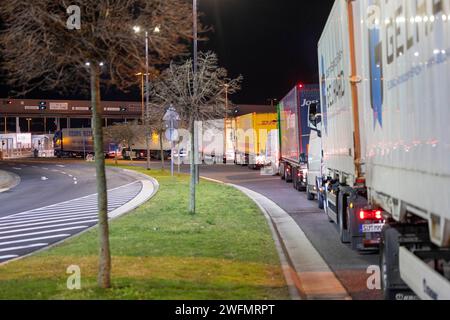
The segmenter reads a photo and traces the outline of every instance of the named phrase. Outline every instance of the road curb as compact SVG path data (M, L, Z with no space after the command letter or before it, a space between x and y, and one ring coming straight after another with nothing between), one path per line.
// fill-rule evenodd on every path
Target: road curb
M8 171L0 170L0 193L5 192L15 187L21 182L21 178L18 175Z
M285 272L292 280L287 279L289 286L289 282L293 283L298 291L298 295L303 299L308 300L351 300L351 298L342 284L317 251L301 229L290 215L272 201L264 196L247 188L231 184L227 184L239 190L245 194L257 204L264 214L268 216L269 221L276 233L281 244L282 250L287 257L289 262L288 266L282 266Z
M124 169L120 169L141 179L137 181L142 182L142 188L138 195L130 201L122 206L108 213L109 221L112 221L129 213L144 204L155 196L159 190L159 182L154 178L137 172L132 170ZM46 247L23 256L0 263L0 267L13 262L47 251L57 246L62 244L67 241L77 238L90 231L98 227L98 224L95 225L69 237L62 240L54 243ZM151 192L146 192L146 188L151 188ZM115 188L107 191L110 191L119 188ZM86 198L86 196L81 198ZM118 187L120 188L124 186Z

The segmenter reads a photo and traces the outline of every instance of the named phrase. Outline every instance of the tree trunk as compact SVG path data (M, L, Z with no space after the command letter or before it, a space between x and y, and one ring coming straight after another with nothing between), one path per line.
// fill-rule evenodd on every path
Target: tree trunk
M164 150L163 145L163 133L162 130L159 134L160 149L161 155L161 170L163 170L164 172L165 166Z
M195 215L196 211L196 169L195 158L196 160L195 153L196 152L195 145L195 121L191 119L190 128L190 138L191 142L190 161L190 213Z
M198 127L195 123L195 120L194 122L194 132L197 131L197 133L195 141L195 151L196 149L195 158L195 184L199 184L200 169L199 160L199 144L198 137L200 132Z
M107 185L105 169L105 163L103 145L103 124L100 111L101 110L100 87L100 77L98 65L92 62L91 67L91 100L93 111L93 117L92 121L93 125L95 160L98 200L98 210L99 250L99 262L98 285L102 288L111 288L111 258L109 238L109 230L107 206Z

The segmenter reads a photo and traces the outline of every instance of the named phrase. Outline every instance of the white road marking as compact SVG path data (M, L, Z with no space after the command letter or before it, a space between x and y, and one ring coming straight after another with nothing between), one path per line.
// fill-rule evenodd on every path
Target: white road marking
M35 243L37 244L33 244L26 246L12 247L8 248L0 249L0 252L13 251L25 249L39 247L43 247L48 245L48 243Z
M65 168L65 166L63 165L56 165L56 166L61 168Z
M22 168L14 167L11 169L18 170L22 170Z
M54 222L55 220L58 221L57 219L66 218L72 218L73 220L78 219L83 219L87 217L88 216L94 216L98 215L96 210L95 212L83 214L84 215L71 215L52 217L48 217L39 219L35 219L19 220L14 220L14 222L2 223L0 226L7 226L14 225L26 222L26 223L35 222L41 222L45 221L49 222L52 221Z
M17 238L23 237L36 235L45 234L63 231L68 231L72 230L83 229L88 228L88 226L78 226L76 227L64 228L46 231L37 232L31 233L22 234L10 236L6 236L0 237L0 240L8 239Z
M6 255L4 256L0 256L0 260L9 259L17 258L19 256L17 255Z
M7 234L13 234L19 232L30 231L42 229L47 229L55 227L62 227L72 225L76 225L90 223L99 221L97 220L99 219L94 219L92 220L86 220L75 222L68 223L64 224L48 225L40 226L31 228L17 229L5 231L1 231L0 234L0 235Z
M50 179L44 176L42 177L41 178L42 181L46 181Z
M55 217L63 215L67 215L72 214L70 215L83 214L89 212L96 212L97 210L97 206L95 205L91 205L93 206L89 206L77 208L62 210L57 210L41 211L37 213L28 213L24 215L17 216L13 216L8 219L1 219L0 221L0 225L5 222L17 220L20 221L28 219L36 219L46 217Z
M22 243L34 241L38 241L51 239L62 238L70 236L70 234L57 234L59 235L47 236L45 237L31 238L19 240L5 242L1 242L0 245L0 246L7 245Z
M22 255L22 250L27 249L25 253L32 252L48 245L64 239L80 232L98 223L97 193L56 204L41 208L25 211L0 218L0 252L9 251L0 257L6 257L0 260L0 264L10 259L17 258ZM117 188L108 190L108 212L110 213L126 204L140 193L144 183L136 181ZM71 176L74 184L78 183L78 178Z
M38 225L46 225L54 223L65 222L75 221L79 220L88 219L92 216L92 218L97 216L97 212L92 214L85 214L82 216L74 218L62 219L55 220L53 219L45 221L22 224L19 224L23 222L17 222L12 225L4 227L0 227L0 230L5 230L22 227L26 227Z

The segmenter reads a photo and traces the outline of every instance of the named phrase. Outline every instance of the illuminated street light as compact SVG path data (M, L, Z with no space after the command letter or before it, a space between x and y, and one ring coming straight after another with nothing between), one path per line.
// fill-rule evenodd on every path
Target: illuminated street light
M145 89L146 87L145 94L146 99L145 112L145 116L144 118L146 130L148 131L149 123L148 125L149 117L149 98L150 100L149 91L149 38L149 34L147 30L145 30L145 58L146 62L145 81ZM150 133L146 132L147 159L147 170L150 170ZM143 29L139 26L134 26L133 29L136 34L141 33L139 32ZM160 26L156 26L153 31L153 33L160 33Z

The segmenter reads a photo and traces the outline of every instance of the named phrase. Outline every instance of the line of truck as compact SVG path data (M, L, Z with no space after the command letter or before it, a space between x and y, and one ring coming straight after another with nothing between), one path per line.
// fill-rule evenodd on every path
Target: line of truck
M297 190L306 192L308 200L316 200L330 221L338 225L340 241L361 252L379 251L382 288L386 299L450 299L450 107L450 0L336 0L318 44L319 84L298 84L281 101L275 113L255 113L217 121L223 124L218 150L206 146L202 150L227 160L234 149L233 161L239 165L247 165L251 168L268 167Z
M450 1L355 0L336 0L318 45L320 103L310 103L306 117L297 100L302 88L296 87L281 102L279 108L281 147L280 175L288 181L302 179L300 187L307 190L310 201L317 197L319 207L324 208L329 220L339 226L340 241L359 251L379 250L382 288L386 299L450 299L450 110L448 106L450 99L449 81L450 73ZM311 130L304 158L305 143L301 139L305 123Z
M318 44L318 55L320 83L315 85L299 84L282 99L277 110L277 128L268 128L266 143L252 152L273 169L277 167L279 176L300 191L306 191L308 200L317 199L319 207L324 209L328 219L338 225L340 241L361 252L379 251L380 260L379 265L382 288L386 299L450 299L450 107L450 0L427 1L381 0L336 0Z

